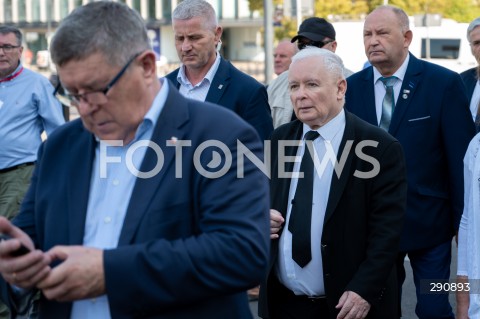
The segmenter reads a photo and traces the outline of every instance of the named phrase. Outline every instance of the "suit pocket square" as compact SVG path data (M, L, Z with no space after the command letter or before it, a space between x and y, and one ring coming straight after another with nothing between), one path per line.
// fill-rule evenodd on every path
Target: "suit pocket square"
M424 116L426 117L422 117L410 119L407 121L412 122L419 121L428 119L432 116Z

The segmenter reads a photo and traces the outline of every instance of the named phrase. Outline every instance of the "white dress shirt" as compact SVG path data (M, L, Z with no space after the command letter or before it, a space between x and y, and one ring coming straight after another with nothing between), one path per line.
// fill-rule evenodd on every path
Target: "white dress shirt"
M302 269L292 258L292 234L287 230L292 207L291 203L294 197L299 178L292 177L289 194L286 220L282 234L279 240L279 252L276 270L279 281L297 295L320 296L325 295L321 249L321 242L324 218L329 196L331 180L333 175L336 158L345 128L345 113L343 109L339 114L326 124L316 131L321 135L313 143L315 152L319 160L314 159L316 173L314 174L313 197L311 229L312 260ZM298 148L293 172L299 172L301 159L305 151L305 145L303 141ZM311 130L308 125L303 124L302 142L306 133Z

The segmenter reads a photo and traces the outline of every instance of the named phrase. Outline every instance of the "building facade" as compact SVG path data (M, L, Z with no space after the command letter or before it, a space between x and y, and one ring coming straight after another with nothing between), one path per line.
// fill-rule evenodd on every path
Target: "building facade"
M32 63L35 64L38 52L47 50L49 35L53 33L61 20L77 7L95 0L0 0L0 24L5 24L17 26L24 32L25 46L33 57ZM220 25L224 27L222 53L227 59L239 61L249 61L257 59L263 51L262 35L263 19L258 12L250 12L248 0L207 0L216 10ZM153 47L160 58L169 62L179 62L175 49L173 31L171 25L171 17L172 11L181 0L112 0L124 3L138 11L146 21Z

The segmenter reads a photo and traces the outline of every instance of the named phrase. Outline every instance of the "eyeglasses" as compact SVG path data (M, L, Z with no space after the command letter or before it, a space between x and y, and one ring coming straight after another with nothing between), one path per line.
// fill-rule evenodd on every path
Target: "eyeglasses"
M5 46L0 46L0 49L2 49L4 53L10 53L14 51L14 49L16 49L20 47L20 45L16 46L8 45L3 45Z
M316 47L321 48L327 44L333 42L333 40L329 40L329 41L322 42L322 41L301 42L298 42L297 45L298 49L301 50L307 47L308 46L312 46Z
M67 90L63 88L60 81L54 91L53 94L62 104L68 107L78 107L81 101L91 104L104 104L108 101L107 94L111 88L115 85L125 72L133 61L144 52L139 52L132 57L113 79L109 83L104 89L97 90L80 94L70 94Z

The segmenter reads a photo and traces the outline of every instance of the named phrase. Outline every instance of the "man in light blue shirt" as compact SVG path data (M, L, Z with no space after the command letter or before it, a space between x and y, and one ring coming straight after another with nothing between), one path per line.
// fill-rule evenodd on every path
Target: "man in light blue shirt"
M64 123L60 103L52 96L53 88L46 77L24 68L20 61L23 49L22 44L22 34L17 28L9 26L0 26L0 215L11 219L18 213L21 202L30 183L30 179L37 156L37 151L41 141L41 134L45 131L48 135L58 126ZM8 311L4 305L0 302L0 319L9 318Z
M44 130L48 135L58 126L64 123L60 103L52 96L53 88L46 77L24 68L20 61L22 50L22 35L18 29L10 26L0 26L0 33L0 214L10 219L18 212L19 205L28 187L33 166L37 156L37 151L41 141L41 135Z

